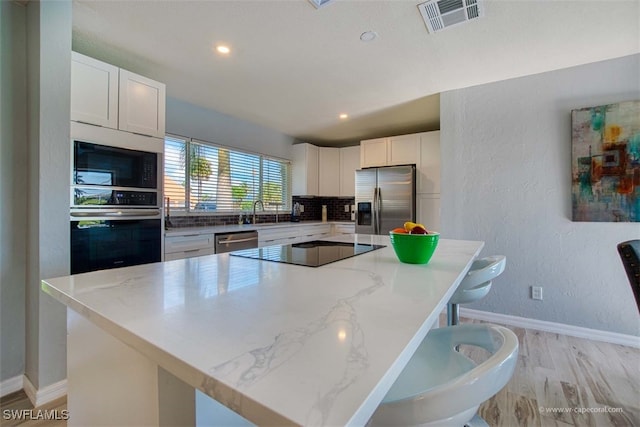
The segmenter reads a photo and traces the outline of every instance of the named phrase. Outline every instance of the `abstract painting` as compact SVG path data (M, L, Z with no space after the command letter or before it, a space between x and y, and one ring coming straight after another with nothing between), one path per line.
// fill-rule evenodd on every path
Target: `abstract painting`
M616 222L640 222L640 100L572 110L572 195L573 221Z

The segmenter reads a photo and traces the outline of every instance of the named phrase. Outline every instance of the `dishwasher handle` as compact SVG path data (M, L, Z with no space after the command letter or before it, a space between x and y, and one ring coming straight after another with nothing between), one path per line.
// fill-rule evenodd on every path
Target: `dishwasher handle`
M215 239L215 254L230 252L237 250L256 248L258 247L258 231L243 231L241 232L235 232L216 234Z
M243 239L232 239L228 238L227 240L218 240L217 243L220 244L237 243L253 241L257 241L258 239L257 235L256 237L252 237Z

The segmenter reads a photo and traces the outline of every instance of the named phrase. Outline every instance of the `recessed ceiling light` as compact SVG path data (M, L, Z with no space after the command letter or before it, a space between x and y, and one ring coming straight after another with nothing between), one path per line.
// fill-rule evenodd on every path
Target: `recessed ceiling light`
M228 46L222 45L218 45L216 48L217 52L223 54L228 54L230 53L230 49Z
M376 32L372 31L365 31L367 32L363 32L360 36L360 40L364 42L367 42L375 40L377 37L378 36Z
M349 114L343 113L339 115L339 118L343 120L348 118L349 116L347 115Z

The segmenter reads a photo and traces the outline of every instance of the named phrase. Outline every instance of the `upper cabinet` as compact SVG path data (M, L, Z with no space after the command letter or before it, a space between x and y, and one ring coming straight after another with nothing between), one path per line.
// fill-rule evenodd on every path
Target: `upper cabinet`
M340 148L340 197L355 197L355 171L359 169L360 161L360 146L354 146L350 147Z
M360 167L370 167L410 164L418 164L420 156L420 134L405 135L361 141Z
M160 138L165 138L165 113L166 85L75 52L72 52L71 81L71 120Z
M366 167L383 166L387 165L387 148L388 138L378 138L369 140L361 141L360 150L360 167L364 168Z
M318 196L326 196L330 197L339 195L340 191L340 174L336 172L340 165L340 149L332 147L319 147L318 168L319 168L318 191Z
M155 81L120 68L119 79L119 129L126 131L163 138L165 134L165 110L166 88L164 84Z
M297 196L310 195L318 195L319 163L319 147L305 143L303 144L296 144L292 146L292 194Z
M405 135L390 137L388 139L388 153L387 155L388 165L419 164L420 156L420 148L421 134L408 134L410 135Z
M77 53L72 51L71 74L71 120L117 129L118 125L118 91L119 69L114 66Z
M359 168L360 154L360 146L342 148L328 147L319 147L305 143L293 145L292 166L292 194L296 196L350 197L355 197L355 170Z

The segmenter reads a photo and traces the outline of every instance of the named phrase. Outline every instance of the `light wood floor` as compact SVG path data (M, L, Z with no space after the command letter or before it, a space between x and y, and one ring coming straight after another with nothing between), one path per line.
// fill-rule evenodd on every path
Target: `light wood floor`
M640 426L640 349L577 338L551 333L514 327L509 327L518 337L520 346L518 360L514 374L508 384L495 396L480 407L479 412L490 426L594 426ZM484 350L465 348L461 350L471 358L478 361L485 357Z
M566 426L640 426L640 349L570 337L546 332L510 327L519 338L520 346L518 362L512 379L503 390L480 407L479 413L491 427ZM23 391L1 398L0 405L3 414L6 409L33 409ZM66 421L23 421L5 420L4 415L0 421L0 426L35 426L66 427ZM64 398L38 409L66 410L66 399ZM470 348L460 349L474 359L483 358L481 351Z

